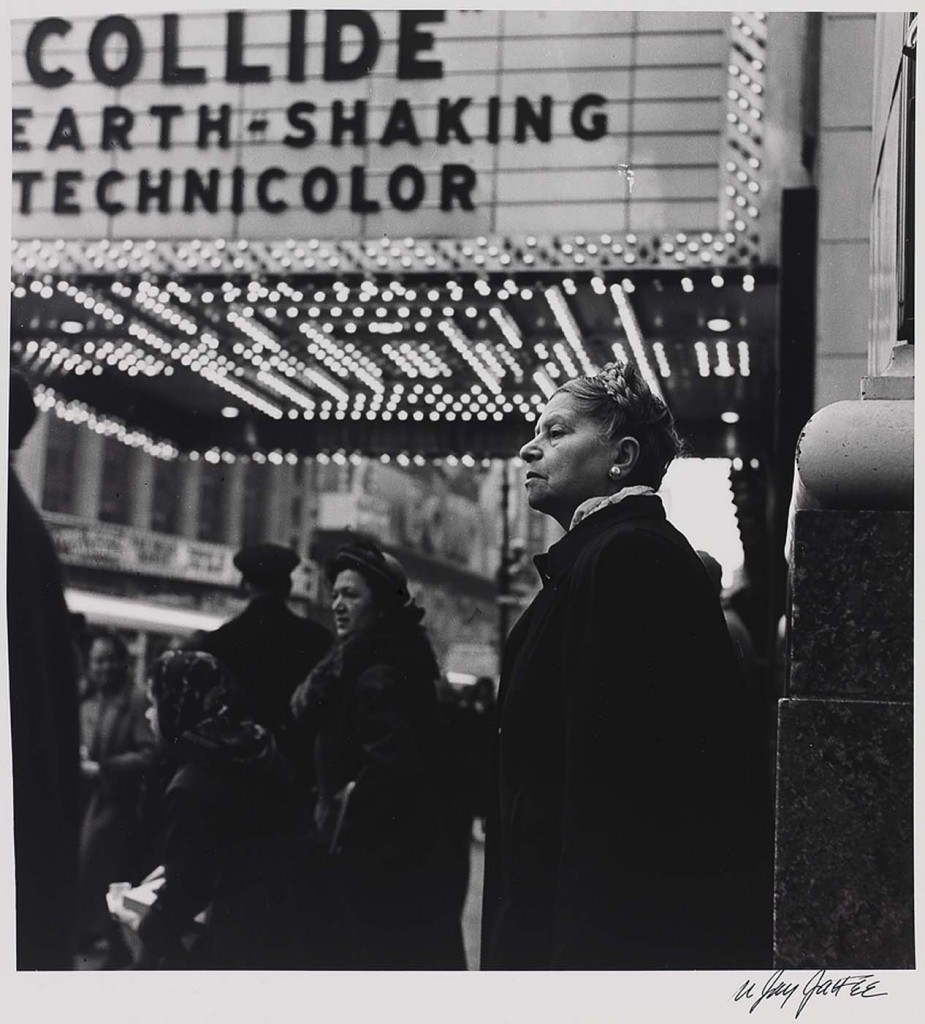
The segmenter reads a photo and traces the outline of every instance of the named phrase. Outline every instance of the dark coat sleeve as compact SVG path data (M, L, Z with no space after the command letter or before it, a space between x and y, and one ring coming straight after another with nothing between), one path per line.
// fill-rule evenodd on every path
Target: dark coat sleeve
M155 906L139 926L139 936L144 944L146 957L154 960L178 952L181 938L192 926L194 917L205 909L212 899L223 852L222 831L219 824L213 784L199 770L187 767L181 771L168 788L164 798L164 858L165 882L158 894Z
M407 830L412 826L424 779L420 737L416 733L409 682L397 670L385 665L374 665L358 676L354 691L356 740L359 753L359 765L340 834L340 847L373 848L381 854L396 853L410 838Z
M11 466L9 476L7 535L7 622L17 925L17 965L20 970L48 969L63 970L71 967L71 931L76 900L80 790L78 744L77 665L64 596L61 569L51 538Z
M596 559L587 559L572 575L564 634L566 744L552 950L554 967L606 967L614 964L645 969L699 962L717 892L713 883L729 870L731 785L738 770L733 751L741 687L721 610L695 557L663 538L639 531L613 540Z

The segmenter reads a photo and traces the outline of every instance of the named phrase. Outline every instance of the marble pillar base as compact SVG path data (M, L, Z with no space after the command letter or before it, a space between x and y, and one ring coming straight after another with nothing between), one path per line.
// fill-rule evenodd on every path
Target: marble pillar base
M792 608L789 694L795 696L818 695L877 696L892 699L911 699L913 671L913 512L820 510L795 513L791 579Z
M778 807L775 874L775 966L787 968L897 969L914 967L913 876L912 708L910 704L847 700L785 699L779 708L778 761Z
M901 969L914 967L913 900L913 523L911 511L802 510L794 515L791 553L790 677L787 698L780 702L778 721L774 965L783 968Z

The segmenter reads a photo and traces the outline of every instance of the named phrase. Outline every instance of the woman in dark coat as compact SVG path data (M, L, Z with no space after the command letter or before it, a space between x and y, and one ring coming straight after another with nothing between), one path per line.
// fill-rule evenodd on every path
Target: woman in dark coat
M108 915L105 898L111 882L138 881L146 869L139 844L141 795L154 761L155 738L145 718L147 702L143 693L135 689L130 678L128 649L118 633L103 633L93 640L89 649L87 676L90 692L80 706L81 768L86 801L80 837L80 871L81 917L84 945L91 937L106 936L111 947L105 966L119 966L128 961L128 953Z
M630 366L610 364L598 376L570 381L552 397L538 421L535 437L521 449L528 503L569 531L536 561L543 588L513 629L504 652L494 772L496 798L488 824L483 921L483 967L493 969L732 969L767 965L770 959L772 834L768 787L762 772L763 743L745 692L717 596L697 553L668 522L655 490L680 446L670 413Z
M331 853L354 930L355 952L347 966L358 969L452 969L465 967L458 907L454 901L444 816L436 681L438 669L431 645L420 623L423 613L409 597L406 577L398 562L371 543L358 542L340 549L328 567L337 643L293 696L293 713L313 737L317 780L316 824Z
M338 908L331 898L319 852L299 838L296 796L287 770L268 729L238 717L236 691L227 670L208 653L168 651L153 664L149 677L150 719L160 741L164 790L163 884L155 904L138 929L144 952L137 967L185 967L253 970L331 968L340 964ZM193 955L188 955L184 943L196 930L195 917L209 909L208 941L201 942Z

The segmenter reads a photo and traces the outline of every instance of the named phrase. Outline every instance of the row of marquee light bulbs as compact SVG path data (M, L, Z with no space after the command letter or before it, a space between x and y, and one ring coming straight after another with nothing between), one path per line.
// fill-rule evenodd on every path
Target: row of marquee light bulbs
M521 262L528 270L547 265L557 270L559 258L581 270L614 269L614 265L641 266L664 259L675 264L697 263L709 267L728 257L741 237L731 229L724 232L676 233L643 238L633 232L617 237L612 234L498 238L486 236L469 239L392 238L386 234L374 240L327 240L316 238L272 242L244 239L196 239L174 243L155 240L29 240L13 239L11 249L13 274L77 272L195 272L288 274L301 271L330 272L450 271L459 269L451 260L461 258L477 272L514 271Z
M256 381L295 403L288 411L289 418L352 419L447 420L499 420L516 408L529 422L536 418L536 410L555 389L554 376L579 374L595 371L561 290L553 285L544 294L567 342L551 345L559 363L550 360L532 375L539 393L504 395L499 380L507 372L484 342L473 345L450 318L438 323L443 333L484 384L454 398L436 381L431 386L394 384L387 402L380 368L349 341L343 348L326 335L331 332L303 322L300 328L310 341L306 352L342 378L352 374L369 386L373 397L368 406L366 391L355 392L353 410L349 410L350 394L327 374L298 360L275 339L248 319L253 308L230 309L226 317L252 344L235 343L234 352L249 358L256 371ZM111 286L123 298L138 299L146 311L160 316L173 327L198 338L197 345L172 343L139 323L130 323L128 333L162 354L162 360L124 340L121 344L84 342L82 354L52 341L28 343L24 353L37 370L102 374L104 363L130 375L173 373L166 359L176 360L235 397L279 420L284 410L237 381L245 370L218 350L218 340L168 304L173 298L188 304L194 297L182 286L170 281L164 290L143 281L136 292L117 281ZM652 389L661 394L661 386L649 362L627 293L634 289L631 280L609 286L632 354ZM453 376L430 346L385 345L381 349L409 376ZM93 414L91 426L98 425L117 438L140 446L161 457L175 457L174 446ZM61 280L56 287L82 306L118 326L125 316L100 298ZM701 376L734 374L725 340L716 342L716 365L711 369L705 341L694 345ZM273 291L258 282L251 282L246 301L301 301L304 297L282 281ZM513 349L524 346L516 325L502 305L489 311ZM284 379L302 375L331 396L319 405ZM524 373L512 354L499 344L497 348L517 381ZM737 345L739 372L746 377L750 373L747 341ZM656 342L652 349L660 375L671 375L662 346ZM399 290L411 301L414 292L395 281L380 298L389 302ZM30 289L47 299L55 293L49 282L31 282ZM89 423L90 411L65 404L73 417ZM224 298L230 306L241 290L225 281ZM462 301L462 288L450 282L449 300ZM349 288L335 285L335 299L349 301ZM612 351L622 361L628 357L622 342L615 342ZM752 275L744 275L741 286L748 292L755 287ZM601 295L608 289L597 276L591 286ZM575 294L575 283L568 277L562 283L566 293ZM535 345L540 359L552 356L544 344ZM729 321L710 321L712 329L728 329ZM54 398L48 406L61 413L61 399ZM682 278L682 289L692 291L692 279ZM722 288L724 279L717 272L711 283ZM440 293L431 287L427 298L437 302ZM370 299L377 288L370 282L364 282ZM237 406L227 406L225 415L238 415ZM423 363L421 351L430 352L431 364ZM407 408L419 401L432 409ZM503 288L517 290L515 282L508 280ZM324 293L315 293L314 300L324 301ZM491 290L480 282L482 295Z

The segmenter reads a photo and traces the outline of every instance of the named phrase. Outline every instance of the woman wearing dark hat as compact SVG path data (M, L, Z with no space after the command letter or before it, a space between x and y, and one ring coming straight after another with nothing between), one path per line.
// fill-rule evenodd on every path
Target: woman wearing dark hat
M342 960L338 945L339 913L323 877L324 862L298 839L299 820L294 790L270 731L240 716L237 688L223 665L209 653L168 651L155 661L149 673L149 719L160 744L164 790L163 884L154 907L138 928L144 952L138 967L202 967L226 969L294 969L335 968ZM209 939L191 959L183 943L195 931L194 918L210 907Z
M453 906L442 807L436 683L439 667L421 622L424 613L409 596L406 576L399 563L372 543L359 541L339 549L328 566L337 643L293 696L293 713L313 737L317 778L316 824L333 857L355 931L356 949L349 967L369 969L451 969L465 967L458 908Z
M656 490L680 446L670 412L630 365L611 364L596 376L572 379L553 395L538 420L535 436L520 450L529 505L556 520L567 533L536 561L543 588L513 629L505 647L499 696L494 795L487 830L481 966L494 969L644 969L763 968L771 958L771 821L758 722L749 714L720 603L697 553L668 522Z

